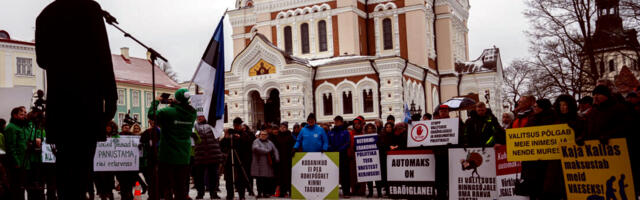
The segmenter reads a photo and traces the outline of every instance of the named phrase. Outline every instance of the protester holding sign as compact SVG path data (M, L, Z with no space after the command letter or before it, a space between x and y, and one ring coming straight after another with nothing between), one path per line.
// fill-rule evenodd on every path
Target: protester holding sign
M402 150L407 148L407 132L406 123L400 122L393 126L393 134L391 134L387 135L387 139L389 146L390 150Z
M350 133L350 146L348 150L349 160L348 164L350 169L350 174L353 174L353 176L350 176L350 183L353 195L361 196L365 195L366 189L366 184L362 183L359 183L356 175L357 173L356 167L355 146L354 136L363 135L364 133L365 120L363 116L357 116L353 121L353 129ZM346 164L348 163L343 163Z
M189 96L187 89L180 89L175 92L175 103L169 106L157 111L157 124L162 130L162 134L160 134L160 143L158 155L160 182L167 183L159 185L165 188L160 190L164 192L163 197L167 199L173 199L175 194L175 199L185 199L188 195L188 185L185 185L189 177L189 169L191 145L190 138L196 117L196 110L188 104ZM149 112L149 117L152 118L157 107L160 101L153 101ZM163 99L160 96L159 100Z
M470 118L466 120L463 134L462 139L462 144L471 147L492 146L497 143L501 143L504 144L504 141L496 141L497 138L504 134L504 130L502 129L498 120L491 111L487 109L485 103L481 102L476 104L475 109L470 112Z
M515 108L514 112L516 115L514 120L511 126L509 127L514 128L519 128L526 127L529 120L533 115L533 105L536 101L535 97L531 96L523 96L518 100L517 105L519 105Z
M113 191L115 182L114 179L114 172L102 171L97 171L93 173L93 177L96 189L99 196L101 200L110 199L114 199ZM105 129L105 135L109 138L117 137L118 128L114 121L109 121Z
M371 134L376 135L377 133L377 128L374 124L368 123L370 124L365 125L365 134ZM373 181L369 181L371 182L367 182L368 193L367 197L373 197ZM380 181L376 181L376 186L378 197L380 197L382 193L381 190L382 186ZM373 151L376 152L378 156L373 156L377 159L368 159L372 162L376 162L373 160L377 160L377 166L381 165L380 164L379 159L380 161L379 154L380 156L379 151ZM381 179L381 174L376 175ZM380 172L380 171L379 167L376 172ZM373 147L377 148L377 144ZM358 149L356 149L356 153L358 153ZM356 159L358 159L358 156L356 156Z

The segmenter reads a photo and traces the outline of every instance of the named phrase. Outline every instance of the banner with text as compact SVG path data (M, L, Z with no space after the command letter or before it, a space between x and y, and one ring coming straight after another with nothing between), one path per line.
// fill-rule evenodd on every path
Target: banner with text
M317 152L296 152L292 160L292 181L291 194L292 199L339 199L339 188L338 184L339 180L339 152L327 152L323 153Z
M48 144L43 140L41 144L42 146L42 163L54 163L56 162L56 158L52 150L51 145Z
M425 121L420 121L414 122L409 125L409 134L407 134L407 147L434 146L452 144L458 144L459 124L459 119L455 118L450 118L448 119L431 120Z
M507 159L506 146L502 146L495 147L496 167L496 189L498 192L498 199L503 200L528 200L530 197L520 196L515 195L515 188L516 178L520 177L521 167L521 162L508 162Z
M198 117L204 115L204 111L205 97L204 95L191 95L190 99L190 103L192 107L196 109Z
M362 182L381 181L381 172L379 151L377 147L378 134L368 134L364 135L354 136L355 150L356 158L357 182Z
M387 177L388 181L390 198L413 199L436 199L435 186L435 169L436 165L435 160L435 156L431 150L405 150L399 151L389 151L387 154Z
M636 199L626 139L610 139L608 144L602 144L597 140L585 141L585 145L581 146L575 145L564 145L561 147L562 151L562 165L566 191L568 199Z
M449 193L450 199L462 200L471 199L486 199L488 200L497 199L498 195L496 188L496 181L495 152L493 148L466 148L466 150L462 148L451 148L449 151Z
M99 142L98 141L94 158L94 171L139 171L139 160L140 154L138 146L140 140L140 136L120 136L120 138L109 138L104 142Z
M509 162L518 161L554 160L559 160L561 157L560 144L575 144L574 140L575 138L573 130L566 124L560 124L558 125L538 126L532 127L509 129L506 130L507 158Z

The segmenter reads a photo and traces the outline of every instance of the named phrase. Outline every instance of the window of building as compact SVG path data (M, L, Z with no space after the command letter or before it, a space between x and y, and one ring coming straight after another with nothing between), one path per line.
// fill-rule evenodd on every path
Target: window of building
M325 116L328 116L333 115L333 111L332 94L330 93L326 94L323 94L323 102L324 112L323 112Z
M285 51L286 53L291 54L293 53L292 40L292 31L291 26L286 26L284 29L284 33Z
M132 116L135 121L140 122L141 119L140 118L139 114L133 114Z
M310 52L309 43L309 27L308 23L303 23L300 27L301 39L301 43L302 53L305 54L309 53Z
M385 19L384 19L382 23L383 33L383 44L384 50L392 49L393 48L392 33L392 28L391 19L387 18Z
M224 113L224 123L228 123L228 108L226 103L225 106L224 110L225 108Z
M613 72L617 71L615 69L615 64L614 60L609 60L609 72Z
M148 107L150 106L152 101L153 101L152 93L150 92L145 92L145 106Z
M123 123L123 121L125 117L125 113L118 113L118 127L121 127Z
M28 58L24 58L18 57L16 61L17 71L16 75L24 75L29 76L33 75L32 70L32 59Z
M326 51L328 50L327 45L327 38L326 21L324 20L322 20L318 22L318 28L319 46L319 51L322 52Z
M352 94L351 91L344 91L343 94L343 114L353 114L352 98Z
M605 72L605 65L603 61L601 61L600 64L599 69L600 73L604 74Z
M363 90L363 99L364 111L365 113L369 113L374 111L373 102L373 96L372 89L368 89Z
M139 107L140 105L140 91L137 90L132 92L132 106L135 107Z
M125 89L119 89L117 90L118 96L118 105L125 105Z

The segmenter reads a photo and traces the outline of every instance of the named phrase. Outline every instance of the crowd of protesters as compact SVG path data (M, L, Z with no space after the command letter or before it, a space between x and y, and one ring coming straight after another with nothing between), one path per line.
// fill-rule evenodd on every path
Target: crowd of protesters
M172 199L192 199L188 195L190 179L197 191L196 199L202 199L208 191L210 199L217 199L221 172L226 183L227 199L233 199L237 191L240 199L245 199L246 192L259 198L278 197L291 197L291 160L296 152L339 152L339 180L343 199L351 196L384 197L389 195L386 170L386 156L389 151L408 149L407 144L408 125L413 121L451 118L449 106L444 105L438 106L438 113L411 116L411 120L399 122L391 114L384 122L378 119L369 119L359 116L349 121L338 115L330 123L318 123L313 113L307 117L306 123L290 125L286 122L261 125L252 129L239 118L233 119L233 128L225 129L223 135L216 137L214 129L203 116L197 116L194 108L189 105L186 90L182 89L177 91L171 105L154 113L160 101L153 101L149 116L157 115L156 120L149 120L149 129L143 131L139 122L123 123L120 128L112 121L105 128L106 136L115 138L126 135L140 135L140 170L129 172L95 172L90 175L94 184L87 187L87 198L114 199L114 190L119 192L122 199L134 199L132 191L138 182L144 194L152 189L153 181L162 182L156 190L159 198ZM626 138L629 144L633 144L638 138L633 132L633 124L640 122L640 99L635 92L619 93L605 84L599 84L590 95L577 100L571 95L560 95L554 99L537 99L532 96L522 96L512 112L503 113L501 122L483 102L478 103L468 113L468 120L459 123L459 143L438 147L419 147L433 150L436 155L436 163L447 163L447 149L454 147L492 147L506 144L505 129L557 124L567 124L574 129L577 144L581 145L586 140L597 140L606 144L610 138ZM56 199L55 163L42 163L41 153L42 143L46 137L42 124L42 110L33 108L29 114L24 106L12 109L10 121L0 120L0 199L25 199L25 190L29 199ZM560 161L528 161L522 163L521 179L516 186L516 193L536 199L566 199ZM382 181L363 183L357 182L354 136L377 133ZM439 199L447 199L448 167L437 167L436 188ZM636 184L639 176L634 145L628 145Z

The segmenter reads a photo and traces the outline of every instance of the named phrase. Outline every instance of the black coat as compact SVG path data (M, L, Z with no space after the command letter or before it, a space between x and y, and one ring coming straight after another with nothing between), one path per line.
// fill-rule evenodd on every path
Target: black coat
M225 157L221 151L220 144L217 138L215 138L212 127L208 124L201 124L199 123L194 126L200 138L201 142L195 146L195 161L194 159L196 165L205 164L213 164L222 163Z
M588 140L606 138L626 137L632 133L630 126L633 122L630 111L625 105L610 98L610 99L598 105L594 105L591 111L587 115L584 128L584 139Z
M36 19L36 53L38 66L46 70L47 80L47 93L46 120L47 142L53 144L64 141L75 143L107 140L104 131L106 124L115 116L117 97L116 85L107 35L99 4L94 1L82 0L56 0L45 8ZM73 122L76 126L69 132L68 122Z
M487 110L484 116L479 116L475 110L470 112L470 118L465 121L464 126L464 132L460 131L463 135L461 143L468 146L473 147L491 146L496 143L504 144L504 141L495 141L505 137L502 137L504 131L500 125L497 118L492 114L491 110Z

